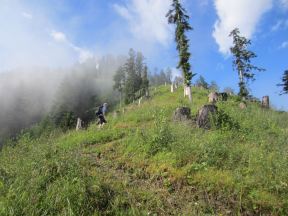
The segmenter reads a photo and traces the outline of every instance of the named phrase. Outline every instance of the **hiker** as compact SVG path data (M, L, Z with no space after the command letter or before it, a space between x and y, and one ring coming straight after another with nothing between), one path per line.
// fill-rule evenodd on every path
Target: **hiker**
M105 103L102 105L101 105L96 113L96 115L99 119L98 123L96 124L99 125L99 129L101 126L102 128L104 124L108 122L106 121L105 117L105 114L107 110L107 105L109 104Z

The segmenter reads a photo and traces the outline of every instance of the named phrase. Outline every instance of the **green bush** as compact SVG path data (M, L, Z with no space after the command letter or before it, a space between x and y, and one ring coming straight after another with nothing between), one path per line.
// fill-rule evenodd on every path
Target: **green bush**
M160 151L171 148L170 147L169 145L172 141L173 143L173 137L171 129L169 126L169 124L167 118L165 114L165 111L161 109L160 111L156 111L154 114L154 130L151 136L150 143L150 147L149 152L152 156L153 155Z
M240 128L240 126L238 122L234 119L227 113L223 110L219 109L221 110L218 110L215 117L210 119L212 120L212 126L217 129L220 129L224 131L235 130L239 130Z

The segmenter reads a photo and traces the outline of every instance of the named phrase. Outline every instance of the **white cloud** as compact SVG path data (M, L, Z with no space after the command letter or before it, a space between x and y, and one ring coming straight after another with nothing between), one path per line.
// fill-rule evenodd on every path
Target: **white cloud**
M133 16L131 15L129 10L125 7L121 6L117 4L114 4L113 7L116 12L121 16L126 19L130 21L131 20L133 19Z
M209 5L209 1L211 0L198 0L198 5L199 3L200 7L207 7Z
M182 74L180 70L176 68L172 68L171 71L172 69L172 80L175 80L176 77L182 77Z
M50 18L45 14L50 14L49 8L39 8L20 0L5 0L1 3L0 12L0 24L1 28L0 41L0 72L6 70L15 68L48 67L54 68L70 66L76 61L83 62L88 58L93 57L93 53L88 50L71 43L68 38L63 32L52 30L57 28L56 24L51 22Z
M274 31L275 31L279 30L282 25L282 20L278 20L276 24L272 26L271 30Z
M232 43L232 39L228 37L229 33L235 28L238 27L240 30L242 35L250 39L253 35L260 20L263 14L272 8L273 0L220 0L214 0L214 2L218 18L214 26L213 36L215 39L219 47L219 51L224 54L229 54L229 49Z
M0 24L1 28L0 41L0 71L18 68L39 66L58 67L71 65L77 57L73 51L59 43L51 42L51 38L45 29L52 29L53 24L52 24L47 16L45 16L46 11L41 11L19 0L14 0L12 1L8 0L1 3L0 12ZM26 22L28 18L30 22Z
M65 44L71 48L78 53L79 58L78 59L79 63L83 63L84 62L88 59L93 57L94 56L92 52L88 50L82 48L78 46L77 46L68 40L66 36L63 32L52 30L50 34L53 39L57 42L60 42Z
M116 12L121 16L128 21L129 27L131 32L135 38L142 40L145 42L157 42L163 45L167 45L171 40L171 26L168 25L167 20L165 16L170 7L171 1L169 0L127 0L125 5L114 4L113 7Z
M273 31L277 31L281 29L285 29L288 28L288 18L287 20L284 19L278 20L277 23L276 22L274 26L272 26L271 30Z
M94 54L90 51L79 47L74 45L75 44L69 43L69 45L74 51L78 52L79 57L78 58L79 63L84 63L86 60L94 57Z
M67 42L67 39L65 34L64 33L53 30L52 30L51 34L50 34L55 41L60 42Z
M33 18L32 14L25 12L20 13L23 14L21 15L27 19L32 19Z
M283 49L288 48L288 41L284 41L281 45L281 46L279 47Z
M288 8L288 0L280 0L281 5L283 9L287 10Z

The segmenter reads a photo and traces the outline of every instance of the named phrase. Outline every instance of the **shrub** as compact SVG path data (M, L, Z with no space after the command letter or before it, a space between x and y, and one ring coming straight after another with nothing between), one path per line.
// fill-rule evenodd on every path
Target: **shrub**
M169 149L169 144L173 139L173 137L171 129L169 126L168 121L165 114L164 110L159 110L161 111L155 112L154 116L155 120L154 121L155 129L152 135L150 142L150 146L149 153L153 155L164 149Z
M220 129L224 131L233 130L239 130L240 128L240 127L239 123L223 110L218 110L218 111L215 117L211 118L213 127L217 129Z
M62 111L57 113L52 116L53 121L56 126L66 131L76 126L77 119L74 113L70 111Z

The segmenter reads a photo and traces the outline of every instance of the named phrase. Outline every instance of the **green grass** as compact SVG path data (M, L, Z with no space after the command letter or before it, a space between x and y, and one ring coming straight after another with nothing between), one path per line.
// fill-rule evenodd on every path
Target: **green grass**
M220 111L213 128L209 131L204 131L190 124L172 123L172 113L178 106L190 106L194 117L202 105L206 104L208 91L193 88L193 103L189 104L183 97L182 88L171 94L168 87L162 86L155 91L152 98L143 102L140 106L131 104L125 108L125 113L115 118L109 116L107 125L100 131L94 123L85 131L70 131L64 134L57 131L36 139L24 134L15 146L5 147L0 154L0 215L199 215L288 215L288 114L270 110L265 110L255 103L248 103L248 109L239 110L237 98L233 97L226 102L219 102L217 105Z

